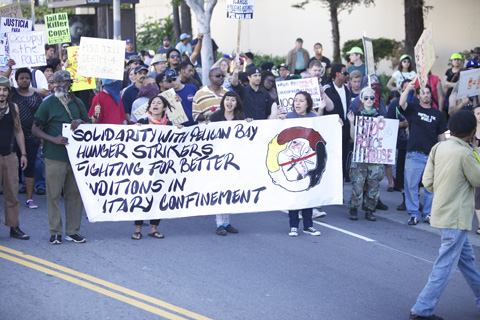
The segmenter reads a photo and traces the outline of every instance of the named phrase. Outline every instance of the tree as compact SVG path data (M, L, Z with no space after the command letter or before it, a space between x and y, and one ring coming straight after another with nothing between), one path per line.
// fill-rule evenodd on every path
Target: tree
M213 10L218 0L186 0L186 2L193 11L195 15L199 29L198 32L204 34L203 42L201 50L202 64L202 81L204 85L209 85L209 79L208 74L211 67L214 61L212 43L211 39L210 24Z
M431 7L424 6L424 0L404 0L405 22L405 52L414 58L414 48L424 29L424 18L423 16L425 8L426 13Z
M338 13L346 9L350 12L353 8L353 6L359 4L363 4L367 6L371 4L374 4L374 0L315 0L322 2L324 6L328 8L330 15L330 19L332 27L332 36L334 52L333 57L334 62L341 62L340 51L340 36L338 18ZM292 7L297 8L304 9L305 5L309 4L311 0L304 0L303 2L292 5Z
M172 9L175 34L175 41L177 44L180 40L180 34L185 33L192 35L191 16L190 7L186 4L185 0L171 0Z

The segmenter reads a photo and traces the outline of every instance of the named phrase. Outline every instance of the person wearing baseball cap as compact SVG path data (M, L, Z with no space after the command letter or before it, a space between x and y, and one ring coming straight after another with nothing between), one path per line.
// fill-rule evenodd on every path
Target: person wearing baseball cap
M415 70L413 70L412 64L412 60L411 56L407 54L403 54L400 58L398 68L392 75L387 84L387 88L391 91L397 91L401 92L402 82L407 79L411 79L415 78L416 74ZM396 86L393 86L395 81Z
M3 139L0 139L0 185L3 189L4 203L5 225L10 227L10 237L28 241L29 236L22 231L19 227L19 215L20 203L18 199L18 159L13 147L15 140L21 152L21 156L20 163L22 170L26 168L28 160L27 159L24 136L20 121L18 106L10 101L11 87L8 78L0 75L0 135Z
M479 59L480 61L480 47L475 47L472 51L471 49L472 59L478 62L480 62Z
M286 80L286 79L289 74L290 74L288 65L286 63L282 63L278 65L279 74L280 76L274 80L277 81L275 82L282 81Z
M62 135L62 128L64 123L71 123L70 130L74 130L81 124L91 122L83 102L69 92L73 81L68 71L62 70L54 73L53 77L54 83L54 95L44 100L35 113L32 129L33 134L44 141L42 150L45 158L46 195L49 221L50 239L50 244L60 244L62 240L63 229L59 201L63 188L65 207L65 240L83 244L87 240L78 233L80 228L83 209L83 204L68 157L66 147L68 139Z
M129 60L130 57L134 55L138 55L138 54L134 49L134 44L132 40L131 39L127 39L126 41L125 58L127 60Z
M167 54L168 51L172 48L171 45L171 39L169 35L165 35L163 38L163 46L159 46L159 47L156 52L158 54Z
M359 70L361 72L362 76L362 77L366 75L366 70L365 65L362 60L364 54L362 49L359 47L352 47L347 53L348 56L349 54L350 62L353 64L347 68L349 74L355 70Z
M295 44L295 48L294 48L288 52L287 57L286 63L289 67L290 71L296 74L300 74L301 72L306 71L310 57L309 52L303 48L303 38L297 38Z
M126 88L122 97L122 101L126 117L128 123L130 123L130 119L132 106L134 101L135 101L138 94L142 85L144 79L147 75L148 71L147 67L143 65L138 65L134 70L135 79L135 83L131 85Z
M189 57L192 53L193 52L192 49L190 42L191 41L191 37L190 35L186 33L182 33L180 36L180 42L178 43L177 44L175 48L180 52L180 56L181 56L186 52L188 52Z

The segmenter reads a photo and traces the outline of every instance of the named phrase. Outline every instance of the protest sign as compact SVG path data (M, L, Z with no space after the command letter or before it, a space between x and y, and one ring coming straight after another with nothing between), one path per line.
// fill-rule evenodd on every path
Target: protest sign
M370 117L358 116L356 117L354 146L352 162L386 164L395 164L396 152L396 146L399 122L397 119L381 119Z
M45 22L47 30L47 36L49 44L53 44L71 42L68 17L67 13L57 13L55 14L45 15Z
M123 80L124 67L125 61L125 41L95 38L85 37L81 37L78 55L78 74L88 77L106 78L109 79Z
M228 19L243 20L248 20L253 19L254 4L254 0L226 0L226 11Z
M309 208L321 205L343 204L342 175L341 126L336 115L302 119L215 122L178 129L174 126L150 125L132 126L96 124L82 124L73 132L68 124L63 124L63 134L68 140L67 151L87 214L89 221L117 221L158 219L230 213L239 213Z
M137 121L141 119L146 118L149 116L147 109L148 109L148 102L133 110L132 109L132 114L135 118ZM167 117L168 119L168 114Z
M167 100L170 104L172 107L172 109L167 108L166 111L167 116L170 121L174 125L178 125L186 122L189 121L189 120L180 102L176 100L176 94L173 88L170 89L161 93L160 95L167 99Z
M79 46L71 46L67 48L68 62L70 63L66 69L70 73L73 80L71 91L78 91L92 89L96 88L96 83L95 78L91 77L86 77L79 75L77 71L78 61L78 54Z
M285 109L287 113L293 111L293 104L294 98L296 93L300 91L304 91L308 92L311 96L313 101L313 107L316 109L321 106L322 103L326 103L322 99L320 90L317 78L306 78L304 79L296 79L292 80L280 81L276 82L276 85L279 102L279 106Z
M23 15L20 7L18 3L13 3L15 4L12 4L0 7L0 17L23 18Z
M371 39L364 36L363 39L363 43L365 56L365 60L367 75L370 75L375 74L375 65L373 47L373 43Z
M468 94L470 98L480 94L480 69L474 69L472 70L461 71L459 80L458 89L457 99L465 98Z
M420 87L424 88L428 81L428 74L435 61L435 54L433 40L433 35L431 25L426 29L424 30L415 47L415 59L417 76L419 80Z
M24 32L18 33L12 32L7 34L10 58L16 61L15 68L38 66L46 65L46 59L44 45L44 36L42 31L35 31L33 32Z
M27 32L31 31L32 27L32 25L31 20L19 18L1 17L0 22L0 33L15 32Z

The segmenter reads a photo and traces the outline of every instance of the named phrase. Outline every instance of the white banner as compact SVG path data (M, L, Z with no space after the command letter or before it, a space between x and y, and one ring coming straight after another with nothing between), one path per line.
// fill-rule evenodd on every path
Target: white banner
M74 133L68 124L63 125L63 136L68 137L67 151L86 210L89 221L118 221L172 218L229 213L238 213L310 208L322 205L343 204L341 136L341 126L336 115L302 119L243 121L229 121L198 125L179 129L174 126L149 125L135 126L92 124L81 125Z
M248 20L253 19L254 4L254 0L226 0L226 8L227 18L231 19L242 20Z
M15 68L38 66L42 66L46 65L46 60L44 44L45 44L44 37L44 33L41 31L33 31L35 32L7 33L10 58L16 61Z
M1 17L0 22L0 33L15 32L28 32L32 30L32 25L31 20L25 19L16 18L8 17Z
M294 98L296 93L300 91L304 91L308 92L311 96L313 101L313 108L317 109L321 104L326 103L322 100L321 96L318 80L317 78L307 78L303 79L298 79L282 81L276 82L276 85L279 102L279 106L286 109L287 113L293 111L293 104Z
M369 163L386 164L395 165L397 136L398 132L399 122L397 119L381 119L370 117L356 116L354 147L353 152L352 162Z
M85 37L81 37L78 55L78 74L87 77L105 78L110 79L123 80L124 67L125 61L125 41Z
M473 69L460 72L459 84L458 90L457 99L461 99L469 95L469 97L473 97L480 94L480 69Z

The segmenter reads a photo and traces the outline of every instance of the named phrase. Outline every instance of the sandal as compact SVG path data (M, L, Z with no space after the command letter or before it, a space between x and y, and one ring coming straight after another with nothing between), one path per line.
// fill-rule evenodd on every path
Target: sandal
M477 235L480 235L480 226L476 231Z
M152 233L147 234L149 235L148 236L158 239L163 239L164 237L165 236L157 231L156 231Z
M135 240L139 240L143 237L142 236L141 232L134 232L134 233L131 238L131 239Z

